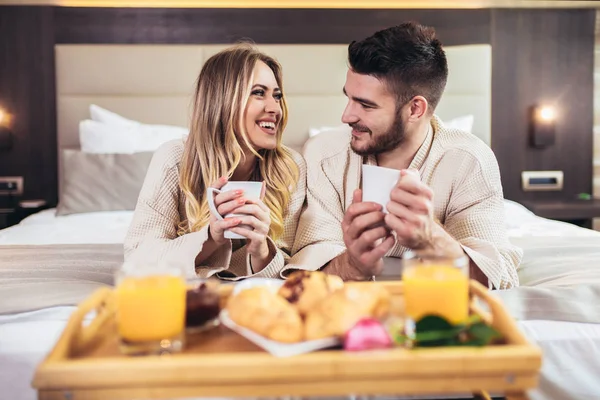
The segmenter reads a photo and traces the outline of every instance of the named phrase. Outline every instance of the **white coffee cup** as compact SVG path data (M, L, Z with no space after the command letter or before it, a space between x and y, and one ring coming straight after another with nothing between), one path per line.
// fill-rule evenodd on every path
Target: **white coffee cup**
M376 166L363 164L362 167L362 200L365 202L374 202L380 204L384 213L388 213L386 206L390 201L390 196L392 189L396 186L401 175L401 171L399 170Z
M247 199L254 200L259 200L262 190L263 182L247 181L230 181L220 189L209 187L207 190L207 199L210 212L218 219L225 219L218 212L214 202L214 195L231 190L243 190L244 194L242 196ZM245 237L230 231L229 229L224 232L224 237L227 239L246 239ZM230 213L225 216L226 217L233 217L241 215L241 214ZM240 227L252 230L252 227L245 225L237 225Z

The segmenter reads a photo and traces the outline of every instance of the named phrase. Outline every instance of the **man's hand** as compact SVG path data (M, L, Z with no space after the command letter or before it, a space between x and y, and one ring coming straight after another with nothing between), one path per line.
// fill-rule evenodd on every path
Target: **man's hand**
M433 217L433 191L425 184L421 182L418 173L412 170L402 170L400 179L390 195L390 201L386 206L389 213L385 218L385 222L389 228L395 232L397 241L404 246L413 249L417 250L426 248L431 245L432 239L432 230L435 223Z
M390 201L386 206L389 213L385 218L385 222L389 228L395 232L397 241L404 246L414 250L421 254L434 254L438 256L457 257L465 254L460 244L445 231L442 226L434 220L433 211L433 191L421 181L417 171L413 170L402 170L400 179L390 196Z
M384 226L384 214L380 205L372 202L362 202L362 191L358 189L354 191L352 205L347 209L342 222L343 237L346 248L347 261L363 279L380 274L383 267L382 257L394 246L394 238L390 235L390 231Z

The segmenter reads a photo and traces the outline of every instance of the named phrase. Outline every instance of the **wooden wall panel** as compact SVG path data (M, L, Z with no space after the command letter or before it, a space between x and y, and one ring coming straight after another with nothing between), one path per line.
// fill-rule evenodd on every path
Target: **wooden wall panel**
M440 37L447 45L489 42L489 10L404 10L284 9L171 9L149 8L145 9L125 8L56 8L56 43L231 43L241 38L250 38L258 43L346 43L366 37L379 30L410 19L436 27Z
M30 199L44 199L55 205L57 198L57 165L55 88L53 7L15 7L0 7L0 107L8 111L12 116L12 128L14 135L14 145L12 151L0 153L0 176L9 176L16 175L24 177L24 197Z
M377 30L410 19L436 27L441 40L447 45L491 43L493 47L492 106L492 146L499 160L506 197L515 200L568 199L581 192L592 192L593 53L595 10L488 9L458 10L229 9L89 8L0 6L0 106L14 114L15 146L10 153L0 153L0 175L25 175L26 198L44 198L54 205L57 197L56 127L53 47L55 43L229 43L242 38L250 38L259 43L345 43L368 36ZM556 102L560 115L555 146L542 150L528 148L528 107L543 101ZM525 193L520 188L520 172L526 169L561 169L565 171L565 191L551 193Z
M593 70L595 10L495 10L493 14L491 34L493 53L492 98L492 146L500 162L505 197L515 200L573 199L578 193L592 193L593 107ZM556 145L543 149L531 148L528 143L529 108L539 103L553 104L559 113L556 128ZM522 192L521 187L521 170L563 170L565 178L564 190L560 192Z

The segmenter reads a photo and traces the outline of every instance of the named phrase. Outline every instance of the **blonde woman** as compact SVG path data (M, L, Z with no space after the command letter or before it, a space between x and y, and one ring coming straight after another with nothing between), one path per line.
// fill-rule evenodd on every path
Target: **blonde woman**
M236 45L213 56L204 64L197 81L190 133L184 141L173 141L162 146L154 155L140 194L132 222L125 241L125 257L127 261L165 260L185 266L189 275L210 276L234 280L250 276L279 277L289 257L299 216L305 197L306 167L301 155L282 145L282 136L287 120L288 110L283 92L282 71L278 62L249 45ZM222 216L234 212L244 215L220 220L210 214L206 194L209 187L221 188L229 181L264 181L263 195L260 200L248 200L241 191L224 191L214 197L215 203ZM247 239L225 239L224 230L231 230Z

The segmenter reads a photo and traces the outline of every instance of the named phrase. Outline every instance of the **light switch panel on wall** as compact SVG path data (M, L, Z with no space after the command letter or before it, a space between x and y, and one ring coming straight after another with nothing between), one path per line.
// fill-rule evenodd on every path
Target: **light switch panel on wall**
M19 176L20 177L0 177L0 195L10 195L17 196L22 195L23 191L23 185L24 181L23 177Z
M522 171L522 189L525 191L559 191L563 189L563 182L564 176L563 171Z

